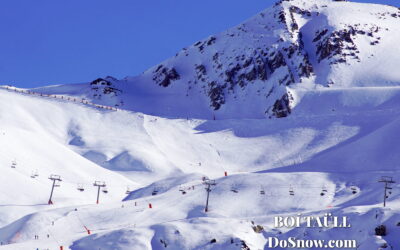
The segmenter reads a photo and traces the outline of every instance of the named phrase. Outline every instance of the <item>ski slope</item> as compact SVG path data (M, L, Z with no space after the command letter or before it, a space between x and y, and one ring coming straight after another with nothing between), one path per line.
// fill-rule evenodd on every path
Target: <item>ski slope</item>
M395 162L399 162L397 136L399 122L397 110L398 89L385 87L373 89L338 90L294 92L302 100L292 116L284 119L208 120L166 119L123 110L114 111L92 108L82 104L0 90L2 135L1 156L2 173L1 190L11 190L2 194L0 241L12 243L1 247L5 249L26 249L33 246L43 248L69 247L73 249L91 249L95 246L108 249L163 249L165 241L171 249L239 249L242 240L252 249L263 249L269 236L303 235L296 229L280 233L272 227L273 216L285 214L322 214L328 210L334 213L348 215L355 226L351 232L331 229L320 233L310 230L310 234L317 238L358 239L368 250L373 245L378 246L384 240L394 245L394 238L379 239L372 234L375 226L383 222L389 222L394 231L399 207L398 192L394 189L386 209L381 209L382 185L376 181L382 174L400 178ZM217 184L211 193L209 214L204 212L206 194L202 180L203 175L215 179ZM47 177L51 174L60 174L64 182L56 188L52 206L47 205L51 184ZM91 184L96 180L106 180L109 193L100 195L100 204L96 206L96 190ZM254 233L251 221L265 229L262 234ZM326 100L333 106L313 105L319 98ZM84 185L85 191L80 193L76 188L79 183ZM40 176L31 179L31 172L37 170ZM16 169L9 167L14 159L17 163ZM323 189L328 190L325 196L320 195ZM362 237L357 234L362 224ZM127 196L126 191L128 186L132 192ZM349 95L358 97L347 101ZM209 243L214 237L218 243ZM39 240L34 240L34 235L39 235ZM352 194L353 187L358 194ZM376 213L381 215L375 220ZM87 234L86 227L92 232Z
M238 26L189 46L170 59L138 76L118 80L112 77L99 78L89 83L47 86L34 89L23 89L5 86L0 87L0 244L0 249L72 249L77 250L116 249L269 249L270 237L285 239L289 237L306 240L357 240L357 249L397 248L400 226L399 168L400 152L400 76L398 70L397 30L400 14L396 7L323 0L302 1L292 0L279 2ZM322 216L326 213L348 217L352 228L274 228L275 216ZM383 175L395 179L384 209L382 205L384 183L379 182ZM54 190L53 205L48 205L52 182L48 178L52 175L60 175L62 180ZM96 205L97 189L94 185L95 180L105 182L107 191L100 189L100 203ZM207 194L203 180L212 180L208 213L205 208ZM387 236L375 236L375 227L386 225Z

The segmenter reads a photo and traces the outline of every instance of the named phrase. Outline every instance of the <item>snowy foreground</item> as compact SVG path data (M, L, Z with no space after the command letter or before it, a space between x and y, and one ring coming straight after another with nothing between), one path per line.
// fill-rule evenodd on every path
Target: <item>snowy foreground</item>
M137 76L119 80L108 76L89 83L51 86L28 90L0 86L0 244L0 249L72 249L77 250L120 249L269 249L272 243L294 237L298 240L356 240L356 249L398 249L400 245L400 170L400 111L399 34L400 10L394 7L323 0L294 0L280 2L238 26L185 48L174 57ZM325 214L347 219L351 227L307 227L304 220L299 227L276 227L274 222L277 217L310 216L323 218ZM383 207L384 183L378 182L384 175L393 179L387 194L386 207ZM52 205L48 205L54 175L62 180L54 188ZM204 180L210 184L209 211L205 212L207 192ZM386 226L386 236L376 236L376 228L382 225ZM100 189L100 202L96 205L97 191L94 182L106 185Z
M294 115L285 119L233 120L217 120L169 119L125 111L106 111L72 103L0 90L1 149L0 153L1 173L0 240L5 244L0 249L57 249L62 246L66 249L191 249L239 249L245 244L252 249L264 249L268 237L275 236L284 239L294 236L300 239L356 239L361 249L375 249L386 242L394 247L398 244L400 199L396 183L386 208L382 208L383 184L376 181L384 174L400 179L396 164L400 161L398 135L400 127L398 112L394 107L398 104L400 88L382 88L374 91L347 90L356 92L360 103L375 103L375 108L361 110L354 102L348 113L336 105L336 111L321 113L307 108L307 99L330 98L345 100L348 93L342 90L312 93L303 96L304 109L310 115ZM274 228L273 217L279 215L323 215L326 211L338 216L347 215L352 227L347 229L339 228ZM201 179L204 175L217 182L210 195L210 212L204 213L206 193ZM52 181L47 179L50 174L59 174L63 180L54 192L54 205L47 205ZM92 185L95 180L106 181L108 194L101 192L100 204L96 205L96 189ZM374 235L375 227L384 223L388 229L388 235L382 238ZM257 234L252 227L262 225L264 230ZM85 187L83 193L77 190L78 185ZM10 168L14 160L17 167ZM126 194L128 186L132 193ZM32 179L32 173L39 175Z

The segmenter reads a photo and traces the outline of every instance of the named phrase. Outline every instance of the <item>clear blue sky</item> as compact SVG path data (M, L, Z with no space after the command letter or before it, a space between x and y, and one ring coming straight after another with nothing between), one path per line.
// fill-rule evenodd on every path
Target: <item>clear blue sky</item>
M224 30L241 22L273 4L274 0L204 0L200 1L190 0L0 0L0 84L10 84L22 87L30 87L53 84L87 82L99 77L110 75L120 78L135 75L173 55L182 48L210 35ZM373 2L400 5L392 0L357 0L361 2Z

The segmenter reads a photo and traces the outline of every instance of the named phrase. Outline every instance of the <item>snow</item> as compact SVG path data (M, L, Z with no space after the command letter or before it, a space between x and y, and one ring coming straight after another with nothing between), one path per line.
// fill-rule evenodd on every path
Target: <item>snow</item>
M165 88L153 81L155 67L138 76L119 80L109 77L97 84L57 85L28 90L23 93L0 87L0 204L0 249L84 249L240 249L247 246L251 249L266 249L269 236L284 239L294 236L300 239L356 239L359 249L376 249L385 244L396 247L400 218L400 200L399 185L394 183L385 208L382 207L383 183L377 182L383 176L391 176L397 182L400 178L398 163L400 159L399 128L400 76L394 68L398 63L396 20L389 14L398 10L392 7L344 2L293 0L280 3L236 27L201 42L211 44L200 51L198 45L189 47L162 64L169 68L175 67L181 76ZM225 91L225 103L216 111L211 107L207 88L210 81L222 81L210 58L219 53L223 72L239 55L252 56L256 47L264 43L277 51L292 43L296 44L299 31L288 30L291 5L313 12L310 16L293 13L294 19L303 34L314 72L310 77L300 77L294 70L302 62L302 54L295 55L265 80L257 79ZM315 32L325 25L332 31L359 23L367 28L379 26L380 44L370 47L368 37L358 36L354 38L361 62L350 60L343 64L330 64L338 55L319 63L313 42ZM352 228L273 228L274 216L322 216L328 212L338 216L348 216ZM291 115L278 119L266 111L285 93L290 93ZM209 213L204 211L206 194L203 178L215 179L216 184L210 193ZM47 205L52 182L47 178L53 174L61 175L62 181L55 189L51 205ZM208 73L206 79L193 83L197 73L194 66L204 64ZM97 188L92 184L96 181L105 181L109 193L100 192L100 204L96 204ZM296 73L295 82L287 85L278 83L287 72ZM374 228L383 224L387 226L388 236L376 236ZM272 16L282 10L287 14L287 24L280 23ZM253 229L258 224L264 228L260 233ZM280 36L284 43L275 42ZM335 81L333 85L325 83L329 80ZM79 102L83 98L89 103Z
M0 241L14 243L0 247L6 249L55 248L61 245L75 249L91 249L95 246L104 249L164 249L162 241L174 249L238 249L243 239L251 249L264 248L267 237L278 235L278 231L272 227L273 215L321 214L328 210L336 214L345 214L356 227L345 231L331 229L320 233L310 230L308 238L355 238L367 246L378 245L384 240L394 245L395 238L387 237L379 241L373 235L374 227L383 222L395 230L396 212L400 208L395 188L389 200L387 209L381 209L382 185L376 181L382 175L392 175L396 180L400 177L396 167L398 147L395 137L400 125L396 113L398 88L389 87L351 90L356 98L349 99L348 90L335 89L298 92L301 99L292 116L284 119L247 119L215 120L171 119L146 115L128 111L105 111L74 103L0 90L1 128L3 138L1 142L2 190L18 190L18 194L2 192ZM201 181L202 176L216 179L217 184L210 194L210 213L204 213L205 191ZM46 205L51 184L47 177L55 173L60 174L63 180L55 192L53 206ZM96 189L91 184L96 180L106 180L109 194L101 193L99 206L95 204ZM265 232L259 235L253 231L251 221L264 226ZM303 229L292 229L278 237L303 234ZM333 112L323 105L315 106L314 102L323 104L322 98L338 110ZM86 188L83 193L76 190L77 183L82 183ZM40 176L32 180L30 173L37 169ZM125 196L127 185L132 190L141 188ZM323 187L329 191L326 196L319 196ZM352 194L350 186L357 186L358 194ZM9 168L13 159L18 163L15 169ZM383 214L382 218L375 219L375 210ZM86 160L87 154L101 162ZM288 195L291 187L296 195ZM360 227L363 231L362 236L357 235ZM209 243L214 237L218 243ZM88 236L85 226L92 232ZM158 191L157 195L151 195L154 190ZM35 234L41 237L34 241Z
M111 83L111 87L120 90L121 93L104 94L92 90L88 84L53 86L34 89L42 93L70 95L85 98L95 103L114 106L118 105L122 108L151 115L173 118L217 119L257 119L271 116L271 108L276 100L281 98L287 91L286 87L295 88L326 86L339 89L361 87L395 87L399 85L400 74L397 68L398 55L397 42L400 38L397 31L400 19L400 11L395 7L380 5L319 0L307 1L284 1L262 12L239 25L228 30L207 38L184 49L175 56L151 68L140 75L119 80L111 77L103 78ZM337 32L350 32L350 40L344 40L335 45L341 46L340 52L332 48L331 55L321 61L317 53L320 42ZM268 68L278 52L282 54L286 64L274 69L267 69L265 78L247 79L252 72L262 61ZM225 103L218 109L213 108L210 94L213 84L221 87ZM169 85L165 87L159 85L164 75L159 73L164 69L175 69L180 78L171 80ZM306 64L307 57L313 70L309 76L301 75L300 68ZM318 40L316 35L324 30L328 32ZM232 80L231 84L226 72L233 72ZM285 22L280 21L280 12L284 12ZM294 24L298 26L298 30L290 28ZM297 12L291 9L299 8ZM294 49L294 53L287 52ZM204 71L198 69L203 66ZM239 69L234 69L239 64Z

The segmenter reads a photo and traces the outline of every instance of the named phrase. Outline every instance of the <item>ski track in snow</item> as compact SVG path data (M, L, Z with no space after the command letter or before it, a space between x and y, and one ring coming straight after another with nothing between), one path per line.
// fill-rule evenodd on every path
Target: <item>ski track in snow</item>
M147 141L140 138L136 140L152 144L152 150L162 158L174 157L173 161L165 161L177 169L170 172L171 181L166 182L162 179L147 187L149 180L141 184L141 178L132 178L135 174L129 173L125 184L121 184L121 172L108 181L109 193L100 197L109 199L100 205L94 205L95 191L89 187L95 178L89 173L82 176L82 181L88 190L81 192L77 191L70 176L55 192L55 208L45 205L50 185L47 175L60 168L50 164L44 170L40 160L27 163L15 156L17 152L30 152L32 148L22 148L2 147L2 164L7 174L16 175L25 180L13 188L13 183L2 181L3 189L10 188L27 193L29 197L20 197L26 207L18 208L22 203L1 206L1 214L14 215L4 222L0 240L14 244L1 246L5 249L25 249L34 245L45 248L54 248L58 245L69 246L73 249L93 249L93 246L121 249L133 247L162 249L158 239L166 240L177 249L184 248L192 249L205 247L237 248L236 244L230 244L230 238L245 240L248 245L257 248L264 248L266 236L276 236L277 232L272 226L272 216L277 215L289 215L299 213L314 215L329 211L336 214L346 214L355 225L359 216L374 218L376 211L385 215L380 221L395 220L398 207L396 190L390 199L386 210L381 208L381 186L376 179L381 175L399 176L390 164L385 172L377 163L375 168L358 170L351 165L337 166L334 161L329 169L324 161L333 157L352 158L355 152L342 153L341 149L349 143L369 146L361 142L378 133L390 134L399 127L398 116L385 110L363 111L347 114L312 115L298 119L295 115L284 120L270 120L268 125L265 120L220 120L212 121L169 119L122 111L114 113L100 112L78 105L47 99L40 99L0 90L4 136L16 131L46 128L49 137L55 136L54 132L64 127L67 131L70 118L83 127L76 114L80 114L95 135L95 139L83 136L84 146L70 145L61 149L80 155L91 146L89 142L99 146L108 138L101 138L96 124L98 120L107 121L107 127L113 128L115 123L109 116L137 121L135 126L143 126L143 132L139 137L149 137ZM211 193L211 213L203 213L205 194L201 180L203 174L216 179L217 185ZM62 122L51 122L55 127L51 128L46 123L50 120L37 121L37 112L46 114L55 107ZM267 152L271 155L278 155L282 158L251 166L256 155L260 157ZM125 197L125 186L131 182L144 188L136 195ZM372 220L365 228L366 237L377 245L381 240L371 235L376 221ZM194 144L199 153L188 155L174 151ZM265 227L265 233L260 235L251 230L251 220ZM325 234L340 238L351 238L353 233L337 231ZM246 150L248 141L256 153L247 156L242 154L240 148ZM300 143L299 151L290 153L291 147L278 145L288 139L293 149ZM295 229L283 233L281 237L305 234ZM245 170L236 171L235 161L247 162ZM15 136L10 142L22 147L26 141ZM30 169L39 169L39 177L30 181ZM80 156L77 167L94 164ZM17 111L33 109L35 114L29 117L29 112L19 116ZM196 187L182 195L178 187ZM195 129L209 123L208 131L199 132ZM266 147L262 142L269 142L272 137L277 144ZM324 186L329 190L327 196L318 195ZM69 140L55 137L56 144L63 144ZM201 162L202 166L184 166L189 162ZM213 237L218 239L218 245L207 244ZM226 152L234 149L236 153L235 160ZM350 188L354 184L359 193L352 195ZM9 167L12 160L16 160L17 166L14 170ZM307 155L303 160L296 160L293 155ZM243 132L254 127L255 136ZM294 188L295 196L289 196L289 188ZM171 236L170 230L178 230L180 234ZM153 197L154 186L159 188L159 193ZM289 136L289 131L297 131L295 138ZM40 235L40 240L32 240L35 234ZM46 151L60 149L46 146ZM281 166L281 162L289 162L288 167ZM188 237L198 231L201 236ZM231 192L232 187L238 188L238 193ZM209 167L204 162L217 162ZM381 155L396 155L386 152L380 152ZM127 132L132 124L125 123ZM38 141L42 134L34 133ZM225 168L228 173L227 177L222 176ZM352 172L352 178L348 178L347 172ZM40 193L40 199L31 194ZM86 227L91 231L91 235L87 235ZM314 237L324 238L325 233ZM310 128L320 133L310 133ZM32 122L32 126L27 126L26 121ZM332 143L332 135L338 139ZM198 155L203 155L203 159L197 159ZM265 196L259 193L265 189ZM371 153L367 148L365 155ZM199 173L191 176L192 171ZM1 198L10 202L10 198ZM43 205L35 206L35 202ZM310 136L315 139L305 139Z

